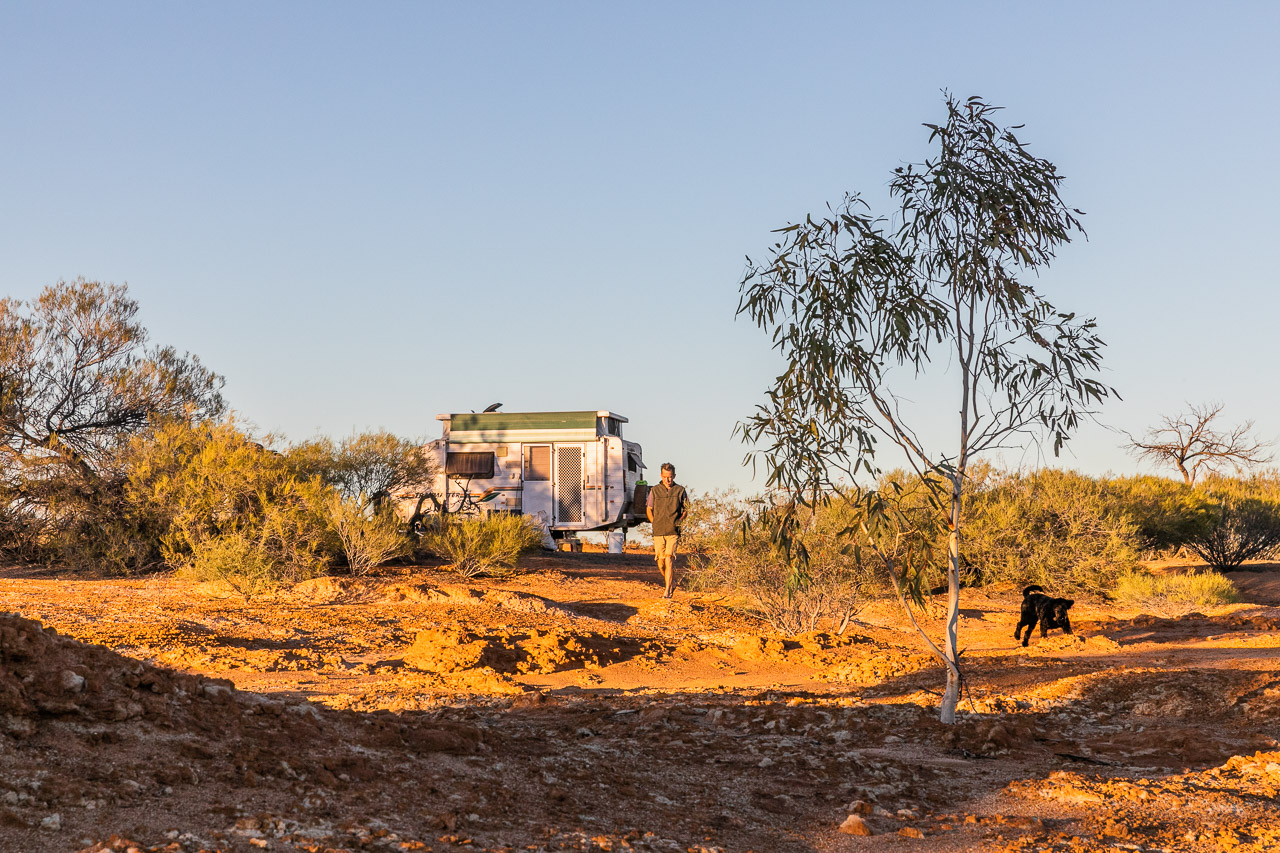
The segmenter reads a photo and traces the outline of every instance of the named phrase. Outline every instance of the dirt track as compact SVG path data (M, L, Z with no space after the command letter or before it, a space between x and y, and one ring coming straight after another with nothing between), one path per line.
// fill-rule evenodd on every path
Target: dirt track
M1164 618L1083 601L1071 612L1077 633L1015 646L1016 596L966 592L961 632L969 668L960 724L947 728L935 722L941 674L890 606L870 608L845 638L818 634L784 642L726 603L681 593L662 603L648 557L577 554L535 559L532 574L507 582L466 582L432 569L395 570L372 579L314 581L268 601L221 598L168 578L126 581L65 580L16 569L0 572L0 636L0 851L141 850L756 850L1276 850L1280 837L1280 571L1238 573L1248 603L1200 615ZM874 834L863 838L838 831L852 813Z

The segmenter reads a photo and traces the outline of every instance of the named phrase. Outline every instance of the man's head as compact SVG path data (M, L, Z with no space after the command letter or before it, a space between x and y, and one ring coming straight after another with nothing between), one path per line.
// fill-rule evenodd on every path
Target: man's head
M663 484L669 487L674 482L675 472L675 467L670 463L663 463L660 468L661 480Z

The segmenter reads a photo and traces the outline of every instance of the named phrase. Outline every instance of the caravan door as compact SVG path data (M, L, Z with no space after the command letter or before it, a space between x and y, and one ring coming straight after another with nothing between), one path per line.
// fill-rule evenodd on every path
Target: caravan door
M553 524L552 479L552 448L551 444L537 445L525 444L523 448L522 514L534 517L549 527Z
M582 444L555 444L554 449L554 477L553 481L554 501L554 524L558 526L581 527L584 520L584 448Z

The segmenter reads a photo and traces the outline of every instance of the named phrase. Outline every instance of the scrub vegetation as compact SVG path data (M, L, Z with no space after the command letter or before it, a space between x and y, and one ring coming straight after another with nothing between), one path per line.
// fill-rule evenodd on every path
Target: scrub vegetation
M416 441L377 431L358 434L336 441L323 437L291 445L277 436L255 436L228 412L220 393L223 380L193 357L150 345L126 286L79 280L52 285L33 301L0 300L0 549L10 561L48 564L96 574L129 575L169 568L195 580L223 582L246 597L333 571L359 574L412 550L413 542L391 507L391 494L421 495L415 484L428 482L433 468Z
M484 575L499 577L513 573L521 556L541 547L543 536L541 528L527 517L509 514L493 514L487 516L472 518L444 518L428 528L423 538L423 545L427 550L448 561L451 570L466 578Z
M1156 576L1143 569L1146 562L1177 557L1198 558L1219 572L1239 566L1245 559L1267 559L1280 555L1280 476L1268 471L1245 477L1209 476L1197 486L1163 477L1095 477L1068 470L1004 471L982 465L970 469L961 581L966 588L1016 588L1035 583L1062 594L1088 594L1135 603L1146 601L1165 610L1185 605L1205 606L1231 602L1231 584L1216 573ZM929 489L904 490L899 472L889 472L871 494L892 511L880 525L871 524L865 503L833 495L789 514L782 500L748 499L729 492L693 497L691 509L691 588L739 596L781 633L795 635L820 628L843 631L851 617L871 599L891 593L896 580L907 599L920 600L945 584L946 529L932 521Z

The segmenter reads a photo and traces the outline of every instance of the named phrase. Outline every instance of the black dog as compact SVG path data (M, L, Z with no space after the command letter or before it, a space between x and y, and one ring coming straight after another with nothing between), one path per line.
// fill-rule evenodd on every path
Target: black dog
M1037 584L1024 588L1020 619L1015 632L1015 640L1021 639L1023 647L1028 645L1032 630L1039 621L1042 638L1046 637L1050 628L1062 628L1067 635L1072 633L1068 612L1075 602L1071 599L1051 597L1043 594L1043 588ZM1026 629L1025 637L1020 637L1024 625Z

